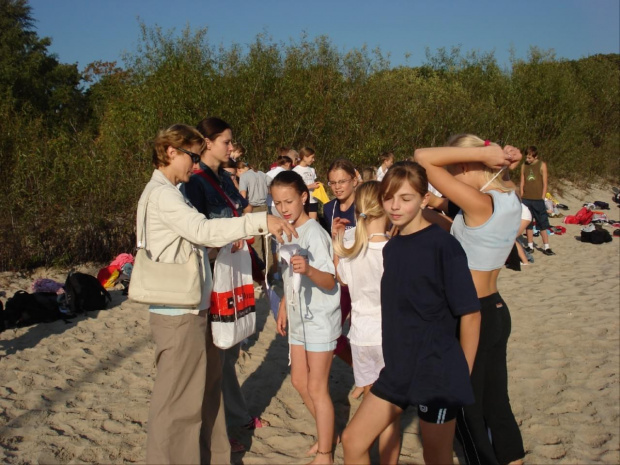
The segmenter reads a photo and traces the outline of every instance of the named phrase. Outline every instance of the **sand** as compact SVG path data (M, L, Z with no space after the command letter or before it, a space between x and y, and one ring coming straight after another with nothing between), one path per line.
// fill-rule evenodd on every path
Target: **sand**
M619 239L604 245L581 244L577 239L581 227L566 224L567 234L550 237L555 256L550 257L534 252L535 263L519 272L503 270L498 285L512 313L512 329L508 357L510 392L513 408L522 432L529 464L620 463L620 343ZM13 330L0 334L0 459L5 463L140 463L145 461L146 426L150 392L155 374L146 307L127 301L120 290L112 290L113 302L108 309L74 319ZM300 464L308 461L304 454L314 441L314 423L291 385L285 338L275 335L275 324L264 298L258 299L259 333L245 346L238 367L239 378L252 413L270 421L272 426L238 435L248 452L233 455L234 463L255 464ZM348 398L354 382L350 369L339 360L334 361L330 384L339 429L343 427L361 402ZM417 420L413 410L403 415L403 444L400 463L423 463ZM36 276L64 280L67 270L38 269L32 274L0 273L0 288L10 296L18 289L27 290ZM574 213L586 201L602 200L610 202L611 191L606 187L580 192L568 186L558 198ZM620 221L620 210L613 205L607 215ZM343 463L342 446L336 447L336 463ZM96 274L97 267L88 265L81 270ZM551 219L554 226L561 220Z

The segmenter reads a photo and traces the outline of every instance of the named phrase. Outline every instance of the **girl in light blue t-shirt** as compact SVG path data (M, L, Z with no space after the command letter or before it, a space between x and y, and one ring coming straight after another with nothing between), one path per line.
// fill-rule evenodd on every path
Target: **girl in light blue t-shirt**
M332 243L330 236L317 222L309 217L306 209L309 195L307 186L300 175L292 171L278 173L271 185L271 192L275 206L281 216L295 227L299 237L280 249L282 275L284 279L284 298L277 319L277 332L285 336L288 322L292 384L299 393L316 422L318 442L307 453L317 455L312 463L333 463L332 450L334 435L334 409L329 393L328 382L336 341L341 334L340 299L340 290L335 278Z

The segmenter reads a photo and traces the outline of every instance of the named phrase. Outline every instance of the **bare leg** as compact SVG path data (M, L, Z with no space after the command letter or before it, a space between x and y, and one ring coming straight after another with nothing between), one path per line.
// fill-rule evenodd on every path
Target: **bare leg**
M533 230L531 229L527 229L526 231L526 235L528 244L533 243Z
M517 249L519 258L521 262L521 263L526 265L528 264L528 260L524 250L519 241L515 241L515 242Z
M304 346L298 345L291 345L291 378L293 386L298 392L302 398L302 400L308 409L312 416L316 419L314 404L308 392L308 372L309 370L308 363Z
M332 401L330 396L328 383L331 366L333 358L333 351L327 352L306 352L309 368L307 389L315 410L315 418L317 427L318 445L317 455L311 463L316 464L329 464L333 463L332 453L334 433L334 410Z
M545 245L549 244L549 240L547 231L546 229L540 231L540 235L544 245Z
M361 395L365 393L365 387L363 387L355 386L355 388L350 395L350 397L354 399L358 399Z
M359 408L342 435L345 464L370 464L370 458L369 451L376 438L393 423L400 421L400 415L403 410L369 392L364 398ZM394 451L389 451L387 442L381 453L382 457L393 457ZM397 458L399 452L397 447L395 453Z
M456 421L455 419L442 424L433 424L420 419L420 427L423 445L423 454L425 463L434 465L445 464L451 465L453 462L453 443Z
M379 446L380 464L397 464L400 450L401 439L400 434L400 416L386 428L379 436Z

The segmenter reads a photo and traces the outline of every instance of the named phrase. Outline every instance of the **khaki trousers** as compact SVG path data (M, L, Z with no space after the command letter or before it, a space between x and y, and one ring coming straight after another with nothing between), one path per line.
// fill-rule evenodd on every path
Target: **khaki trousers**
M218 350L213 344L207 311L201 311L199 315L188 314L177 316L168 316L150 313L150 322L152 335L156 345L156 357L157 372L150 405L147 432L147 464L230 464L230 447L227 435L221 387L222 369Z

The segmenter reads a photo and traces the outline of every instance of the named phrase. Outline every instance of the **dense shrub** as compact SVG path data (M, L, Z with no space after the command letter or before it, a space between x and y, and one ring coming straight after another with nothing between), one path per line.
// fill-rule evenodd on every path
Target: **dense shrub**
M0 89L5 98L0 100L0 160L5 178L2 188L0 270L42 265L110 259L115 253L133 250L135 205L151 171L149 142L158 129L179 122L194 124L207 115L221 116L234 127L234 136L247 147L249 162L265 170L274 158L278 146L313 146L317 151L316 169L322 178L332 159L346 156L359 166L376 165L379 152L393 149L398 159L411 155L416 147L440 145L454 132L471 132L520 147L537 145L543 158L550 162L551 178L567 178L584 183L602 177L618 182L620 75L618 55L595 56L576 61L558 60L551 53L532 48L526 60L512 59L510 69L501 69L492 54L462 53L459 48L427 52L427 62L422 67L392 67L379 50L339 51L326 36L277 44L262 34L249 46L215 47L209 43L206 30L185 30L179 35L144 26L139 48L125 58L124 69L113 63L93 63L83 73L90 83L87 90L74 86L81 98L69 91L59 114L44 111L25 100L18 102L8 87Z

